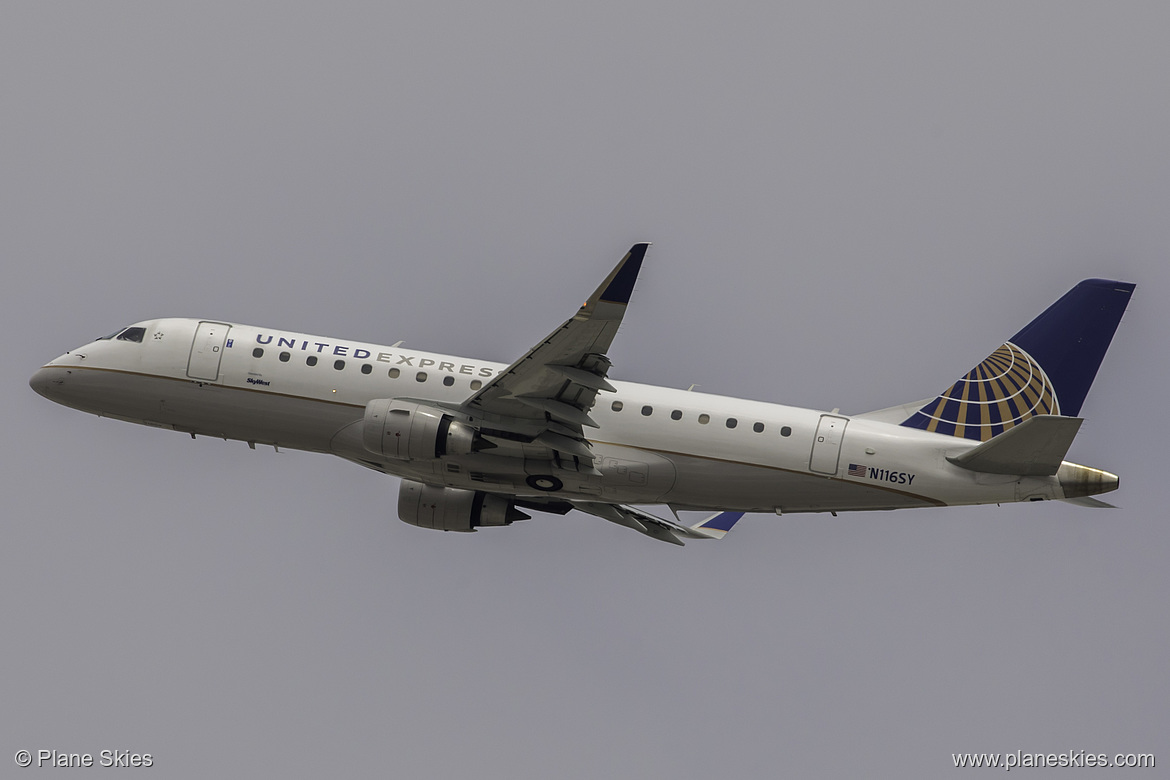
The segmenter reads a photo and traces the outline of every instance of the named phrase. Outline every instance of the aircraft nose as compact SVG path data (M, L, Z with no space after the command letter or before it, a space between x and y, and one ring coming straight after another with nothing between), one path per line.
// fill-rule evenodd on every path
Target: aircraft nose
M57 390L61 387L63 381L60 375L60 370L47 366L43 367L33 374L29 381L30 387L40 395L53 400Z

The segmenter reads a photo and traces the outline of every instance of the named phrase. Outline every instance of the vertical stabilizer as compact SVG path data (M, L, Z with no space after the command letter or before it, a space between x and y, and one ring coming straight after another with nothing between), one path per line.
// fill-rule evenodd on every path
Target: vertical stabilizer
M1099 279L1083 280L957 382L904 421L901 425L984 442L1036 415L1077 416L1133 292L1135 284Z

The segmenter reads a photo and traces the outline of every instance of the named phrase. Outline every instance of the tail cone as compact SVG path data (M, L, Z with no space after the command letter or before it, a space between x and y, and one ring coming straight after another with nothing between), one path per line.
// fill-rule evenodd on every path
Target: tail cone
M1119 476L1105 471L1067 462L1062 462L1057 474L1065 498L1085 497L1116 490L1119 486Z

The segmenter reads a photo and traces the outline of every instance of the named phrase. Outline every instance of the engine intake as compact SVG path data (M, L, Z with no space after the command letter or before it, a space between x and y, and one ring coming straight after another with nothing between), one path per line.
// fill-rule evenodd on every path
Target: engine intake
M514 502L493 494L456 488L427 485L404 478L401 483L398 505L398 514L402 521L420 527L446 531L473 532L478 527L510 525L514 521L531 517L516 508Z
M362 432L364 447L377 455L405 460L432 459L450 455L470 454L476 445L477 435L474 429L456 420L439 409L415 402L396 399L376 399L368 403L365 409Z

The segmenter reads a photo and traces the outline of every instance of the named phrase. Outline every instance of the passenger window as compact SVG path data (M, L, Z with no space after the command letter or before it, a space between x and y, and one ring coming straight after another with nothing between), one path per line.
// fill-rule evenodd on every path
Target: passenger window
M682 417L682 412L679 410L673 410L670 415L672 420L680 420Z
M736 418L728 418L726 421L726 428L733 429L737 426L738 422Z
M397 368L390 368L388 374L389 378L398 378L400 375L400 370Z
M477 379L471 381L470 385L470 389L474 391L479 390L482 386L482 381Z
M363 364L361 367L361 373L369 375L372 371L372 364Z
M306 364L309 366L314 366L318 363L318 358L314 355L309 355L306 360Z
M780 430L780 435L783 437L788 437L791 435L792 431L791 427L787 426L783 426Z
M334 362L334 367L336 370L340 370L344 369L345 365L345 361L339 359Z
M653 409L651 405L646 405L641 408L641 414L644 416L649 416L653 413Z
M291 356L289 352L284 351L279 354L279 360L282 362L288 362Z
M756 422L753 426L754 432L758 433L762 433L765 428L764 424L760 422Z
M254 358L260 358L263 356L264 352L263 348L258 347L254 348L252 354Z
M455 380L453 376L445 376L443 380L443 385L449 387L454 384Z
M419 371L416 376L416 381L422 383L427 381L427 373L423 371Z
M140 343L144 340L145 328L141 327L130 327L121 332L117 337L117 340L122 340Z
M710 416L705 413L701 413L697 418L699 423L704 425L708 424L710 420Z
M612 401L611 407L612 411L616 412L620 412L623 408L623 402L619 400Z

